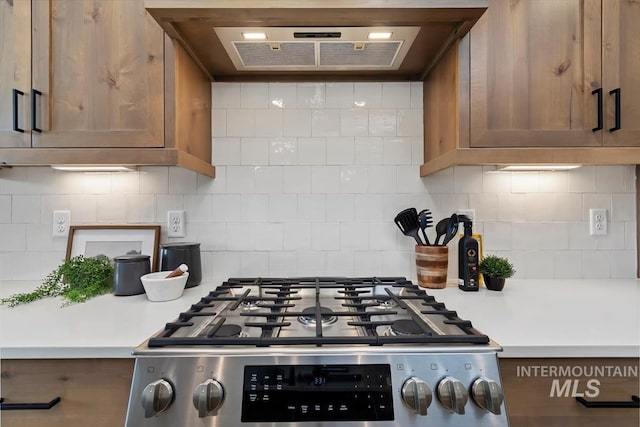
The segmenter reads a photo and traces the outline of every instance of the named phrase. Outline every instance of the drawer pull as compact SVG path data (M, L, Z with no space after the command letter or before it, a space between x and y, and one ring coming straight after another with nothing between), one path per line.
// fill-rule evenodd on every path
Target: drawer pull
M17 132L24 133L24 129L19 127L19 117L18 110L19 112L18 103L18 96L24 96L24 92L14 88L12 91L12 99L13 121L13 130Z
M632 395L630 401L588 401L582 397L576 397L576 400L581 404L587 408L640 408L640 396Z
M61 397L56 397L49 402L45 403L4 403L4 398L0 398L0 410L46 410L50 409L56 405L61 401Z
M592 90L592 94L597 95L597 126L591 129L595 132L603 129L603 92L602 88Z
M41 129L36 126L36 115L37 117L36 110L37 104L36 100L36 96L42 96L42 92L38 90L32 88L31 93L31 121L32 131L35 132L41 133L42 131Z
M610 91L609 92L610 95L614 95L615 109L615 123L614 127L610 128L608 131L613 132L621 129L621 104L620 93L621 89L617 88Z

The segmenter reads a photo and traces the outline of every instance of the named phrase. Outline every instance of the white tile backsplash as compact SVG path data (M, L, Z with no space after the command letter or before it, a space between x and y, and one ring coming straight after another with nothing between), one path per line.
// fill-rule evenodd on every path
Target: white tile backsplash
M517 278L635 278L636 248L635 166L586 166L571 171L526 173L496 172L494 166L471 166L451 168L423 178L418 175L423 159L422 86L421 82L332 82L320 83L213 83L213 120L212 157L217 177L213 179L177 167L141 167L134 173L87 174L63 172L44 167L17 167L0 171L0 279L41 279L64 259L67 239L51 237L52 210L71 209L73 224L125 223L165 225L167 210L186 210L187 239L201 242L204 278L224 276L369 275L403 275L415 278L414 239L403 236L392 221L396 213L409 206L432 209L434 222L458 209L476 209L475 231L483 234L484 252L508 257L515 264ZM607 208L609 235L589 236L588 208ZM457 249L454 242L450 246L450 280L456 279Z

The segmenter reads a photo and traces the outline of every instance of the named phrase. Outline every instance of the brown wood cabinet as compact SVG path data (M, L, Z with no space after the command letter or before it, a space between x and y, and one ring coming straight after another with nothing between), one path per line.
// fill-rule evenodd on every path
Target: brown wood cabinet
M464 39L451 50L424 82L425 162L421 168L422 176L453 165L477 164L548 163L614 164L640 164L640 99L635 95L640 85L640 48L638 29L632 23L640 21L640 9L631 3L620 0L552 0L520 1L490 0L488 9ZM616 95L608 92L620 88L620 109L616 108ZM620 130L610 131L616 123L616 114L619 118ZM598 112L599 97L602 104L600 119Z
M210 176L215 172L211 162L211 97L210 81L192 62L182 48L164 34L161 28L145 10L143 0L127 1L14 0L0 4L0 18L3 23L1 43L12 48L2 52L3 75L11 77L0 84L0 147L16 147L0 151L0 161L12 165L82 164L180 165ZM13 131L13 104L12 93L15 86L26 94L18 97L17 113L24 134ZM20 41L20 50L13 49L12 40ZM9 70L19 67L19 73ZM24 29L31 26L31 34ZM5 55L10 62L5 66Z
M77 427L90 425L94 427L111 427L124 425L133 370L134 359L53 359L51 360L2 360L2 396L5 403L37 403L48 402L55 397L60 397L60 402L48 410L0 410L0 423L5 427L29 427L33 426L64 427Z
M640 390L638 371L640 363L637 358L584 358L544 359L500 359L500 368L505 396L505 402L511 427L543 426L548 427L598 427L602 426L633 427L640 425L640 408L587 408L577 401L576 397L581 395L587 402L631 402L631 395L639 396Z

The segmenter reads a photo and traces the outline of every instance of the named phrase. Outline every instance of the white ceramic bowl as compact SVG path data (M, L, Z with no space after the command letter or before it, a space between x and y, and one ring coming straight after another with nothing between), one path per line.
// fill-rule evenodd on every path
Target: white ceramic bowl
M141 280L146 293L147 298L151 301L167 301L176 299L182 296L188 277L188 272L176 277L166 279L166 276L172 271L162 271L160 272L150 273L141 277Z

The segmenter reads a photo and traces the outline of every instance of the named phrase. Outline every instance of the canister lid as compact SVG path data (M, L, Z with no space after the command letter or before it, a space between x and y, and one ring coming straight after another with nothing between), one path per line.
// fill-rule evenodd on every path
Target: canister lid
M147 260L151 259L149 255L137 254L132 254L130 255L123 255L114 257L114 262L125 263L130 262L134 262Z
M200 245L200 243L186 242L174 242L170 243L165 243L160 245L161 248L166 249L187 249L198 248Z

